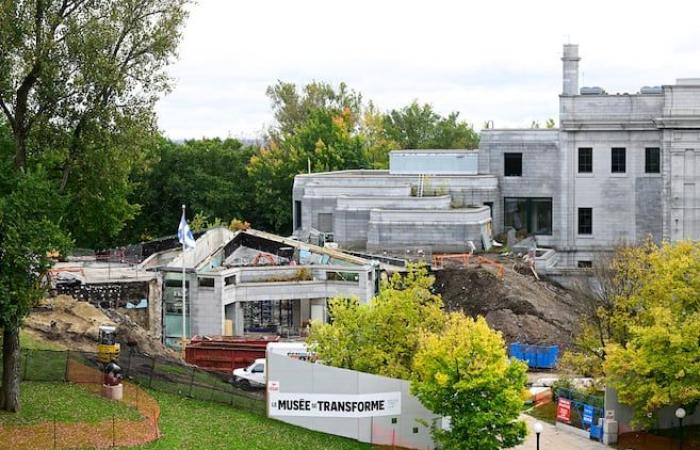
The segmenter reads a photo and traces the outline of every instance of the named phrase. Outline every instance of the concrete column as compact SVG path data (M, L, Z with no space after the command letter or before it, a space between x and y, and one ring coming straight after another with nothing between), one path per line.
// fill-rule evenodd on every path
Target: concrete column
M300 319L301 315L301 309L300 300L291 300L292 302L292 315L293 319L292 322L292 326L297 329L301 328L301 323Z
M304 322L306 322L310 319L311 315L310 310L310 300L308 299L303 299L299 301L300 305L300 326L302 326Z
M242 302L234 302L233 305L234 311L233 315L234 325L234 336L244 336L244 315L242 306Z
M562 95L569 96L578 95L578 80L579 78L578 69L580 58L578 55L578 44L565 44L563 47L563 55L561 59L563 63L563 86Z
M326 300L324 297L319 299L312 299L310 302L310 312L312 321L320 321L324 323L326 322L326 318L327 314L326 309Z
M163 287L162 273L159 273L156 278L148 282L148 314L149 332L157 339L161 340L163 336L163 302L164 302L162 285Z

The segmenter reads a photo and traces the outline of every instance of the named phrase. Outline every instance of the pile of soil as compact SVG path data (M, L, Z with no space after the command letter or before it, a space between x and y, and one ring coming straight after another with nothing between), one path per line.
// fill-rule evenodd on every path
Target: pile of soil
M502 332L507 342L518 342L530 344L555 345L565 348L570 345L579 315L576 303L569 291L545 281L537 281L532 274L522 274L507 266L503 279L497 276L491 268L475 267L466 268L447 268L435 272L435 291L441 294L448 310L460 310L474 317L483 315L491 327Z
M24 321L23 328L29 334L45 340L55 342L71 350L90 352L96 352L99 325L112 325L117 327L117 339L122 345L122 352L130 346L136 351L171 358L179 358L179 354L168 348L128 317L113 311L108 311L99 309L87 302L77 300L69 296L60 295L42 300Z

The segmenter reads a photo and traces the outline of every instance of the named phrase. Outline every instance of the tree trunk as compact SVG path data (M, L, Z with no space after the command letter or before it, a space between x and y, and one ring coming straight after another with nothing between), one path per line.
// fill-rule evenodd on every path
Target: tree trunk
M19 170L23 170L26 166L27 152L26 148L27 146L26 137L23 131L18 131L14 133L15 135L15 169Z
M19 329L11 330L6 328L3 332L3 364L2 387L0 394L0 409L12 412L19 412L20 408L20 402L19 398L20 390L20 352Z

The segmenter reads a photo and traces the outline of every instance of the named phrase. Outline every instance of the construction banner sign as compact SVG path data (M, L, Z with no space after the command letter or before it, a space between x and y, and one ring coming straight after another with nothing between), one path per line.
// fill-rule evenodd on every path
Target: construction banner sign
M571 417L571 402L569 399L559 398L557 406L557 420L566 423L570 423Z
M360 418L382 416L397 416L401 414L401 392L395 392L345 395L341 394L286 393L277 392L268 390L268 406L269 416L327 417Z

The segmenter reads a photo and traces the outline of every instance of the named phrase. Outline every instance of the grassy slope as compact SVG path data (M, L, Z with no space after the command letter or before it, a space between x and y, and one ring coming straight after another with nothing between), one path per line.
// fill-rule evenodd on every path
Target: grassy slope
M119 418L135 420L141 416L137 411L120 402L111 402L84 389L78 385L61 383L25 382L21 386L21 412L17 414L0 411L0 425L23 425L56 419L57 422L97 422L101 420L111 419L113 413Z
M540 420L551 424L555 424L556 410L556 403L550 402L538 407L534 407L525 413Z
M271 450L319 450L323 449L344 450L370 449L370 446L351 440L306 430L239 410L226 405L188 399L155 391L150 392L158 399L161 409L161 417L160 422L162 437L157 441L138 448L158 450L182 449Z

